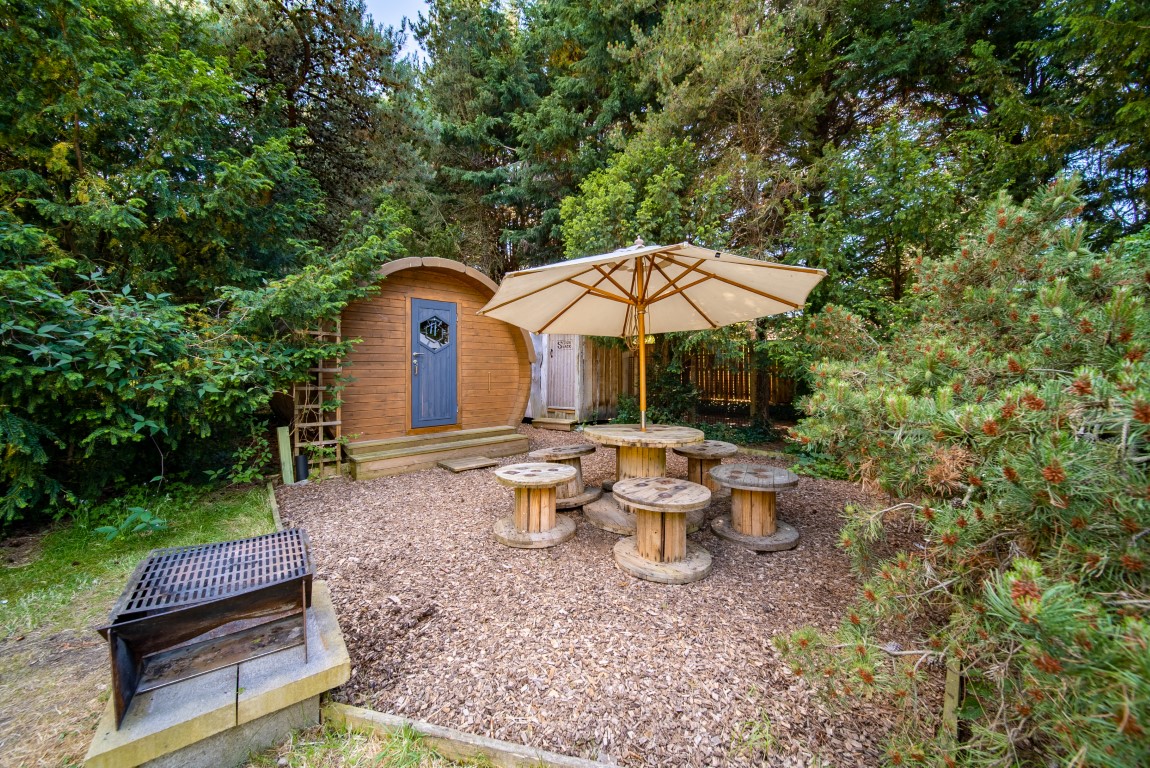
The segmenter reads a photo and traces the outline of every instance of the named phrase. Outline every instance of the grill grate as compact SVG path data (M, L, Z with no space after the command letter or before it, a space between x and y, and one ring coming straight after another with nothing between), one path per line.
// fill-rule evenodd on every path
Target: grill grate
M242 540L154 550L135 570L112 612L109 625L98 629L109 642L117 728L137 692L168 685L252 658L302 644L307 659L306 610L309 604L313 577L307 534L299 528Z
M303 578L311 573L306 532L299 529L291 529L248 539L212 544L154 550L125 590L111 617L113 623L129 615L162 613L183 606L227 597L269 585Z

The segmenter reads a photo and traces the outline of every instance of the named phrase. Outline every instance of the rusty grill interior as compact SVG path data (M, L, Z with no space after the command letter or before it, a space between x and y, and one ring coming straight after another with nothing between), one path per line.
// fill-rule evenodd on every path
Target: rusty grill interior
M312 573L306 534L298 528L249 539L195 546L153 550L133 575L112 613L112 623L138 615L167 611L183 606L245 592L261 585L302 578Z
M313 571L306 531L291 529L248 539L204 545L153 550L136 569L100 633L109 641L117 726L121 724L134 695L250 659L302 644L306 653L306 608L310 606Z

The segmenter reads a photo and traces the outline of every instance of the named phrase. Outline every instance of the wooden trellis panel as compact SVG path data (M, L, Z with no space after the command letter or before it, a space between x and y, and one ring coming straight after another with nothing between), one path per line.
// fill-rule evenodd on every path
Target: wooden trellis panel
M342 418L338 389L339 378L342 372L342 359L327 359L309 370L312 378L307 382L293 385L293 397L295 404L295 416L293 422L293 446L296 454L309 455L309 474L325 475L331 473L338 474L340 463L340 446ZM334 321L316 330L302 331L325 343L338 343L342 340L340 321Z

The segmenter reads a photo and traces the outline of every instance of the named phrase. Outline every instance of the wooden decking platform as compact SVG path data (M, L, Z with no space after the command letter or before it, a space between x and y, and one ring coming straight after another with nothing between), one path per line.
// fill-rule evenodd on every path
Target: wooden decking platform
M428 469L445 460L479 456L492 458L509 456L528 452L528 439L509 426L432 433L379 440L354 442L346 447L352 478L358 480L368 479Z

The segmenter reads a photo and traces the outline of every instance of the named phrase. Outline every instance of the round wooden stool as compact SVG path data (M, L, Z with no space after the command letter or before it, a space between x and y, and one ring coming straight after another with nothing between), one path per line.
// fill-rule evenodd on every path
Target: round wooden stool
M674 448L673 453L688 458L687 480L704 485L714 494L723 488L711 478L709 472L713 468L721 465L722 459L734 456L738 450L736 445L722 441L712 440L705 441Z
M788 470L758 465L742 464L730 464L711 468L710 475L714 481L731 489L731 515L715 518L711 523L713 532L720 537L733 541L755 551L777 551L791 549L798 545L799 535L796 529L776 518L776 491L796 487L799 477Z
M614 559L622 569L640 579L668 584L686 584L703 578L711 572L712 558L706 550L686 539L686 516L688 512L706 507L710 501L710 491L704 486L687 481L663 477L626 479L615 482L613 492L616 499L634 509L636 520L636 534L618 541L614 548Z
M580 507L599 498L603 492L600 487L585 487L583 478L581 464L581 457L593 453L597 448L591 444L580 444L538 449L527 454L527 458L535 462L549 462L568 465L575 469L576 477L568 483L557 487L555 504L557 509L568 509Z
M499 484L515 488L513 514L495 522L494 535L497 541L508 546L520 548L542 548L554 546L571 538L575 532L575 523L568 517L556 514L556 487L571 482L577 471L569 465L537 462L508 465L493 471Z

